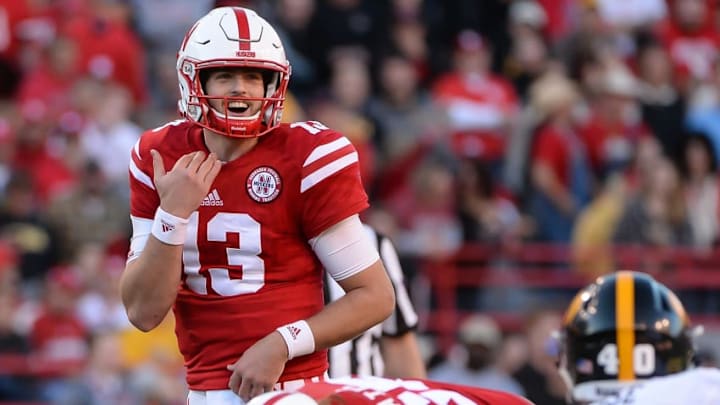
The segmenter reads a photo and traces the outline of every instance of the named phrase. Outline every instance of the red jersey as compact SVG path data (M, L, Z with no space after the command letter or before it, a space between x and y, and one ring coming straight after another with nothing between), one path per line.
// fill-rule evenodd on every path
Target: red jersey
M432 90L433 97L440 103L446 106L454 132L452 136L452 146L455 153L461 156L470 157L480 157L488 159L498 159L503 156L507 137L505 121L517 112L519 103L514 89L511 83L501 76L489 74L485 76L463 75L456 73L449 73L438 78Z
M570 170L572 166L572 155L571 146L568 137L576 135L563 133L561 129L550 126L545 126L538 131L532 154L534 162L542 162L552 169L553 172L562 185L569 189L570 186Z
M34 354L38 361L34 366L37 372L47 376L65 376L80 372L85 365L89 355L88 338L88 333L81 320L72 314L54 314L46 311L34 322L30 335L30 339Z
M77 69L81 72L102 79L110 79L119 83L125 87L131 92L136 103L141 104L147 100L147 86L145 78L145 55L141 42L133 30L121 23L91 17L84 15L79 15L69 20L63 33L77 44L78 52Z
M672 21L668 21L664 24L659 25L658 33L665 47L668 51L676 71L681 79L691 78L702 80L707 80L712 76L714 63L720 54L720 36L710 19L707 24L694 32L685 31Z
M309 402L307 396L317 401L325 399L331 404L376 405L450 405L533 405L529 400L510 393L474 387L464 386L427 380L410 380L390 379L375 377L354 378L348 377L308 383L301 388L294 392L277 392L265 394L250 401L249 405L267 405L304 404Z
M322 266L307 242L338 222L365 209L368 205L359 172L357 152L346 138L315 121L282 125L259 139L256 146L238 159L225 163L214 181L206 198L191 216L183 252L183 279L174 307L179 348L185 359L188 384L194 390L227 389L230 373L225 367L236 361L247 348L283 324L306 318L320 311L323 307ZM159 197L152 182L153 172L151 149L160 151L166 168L172 168L179 157L194 151L209 152L204 142L201 128L183 119L144 133L133 150L130 168L131 216L152 219L159 204ZM324 350L288 361L279 382L322 375L327 370L327 356Z

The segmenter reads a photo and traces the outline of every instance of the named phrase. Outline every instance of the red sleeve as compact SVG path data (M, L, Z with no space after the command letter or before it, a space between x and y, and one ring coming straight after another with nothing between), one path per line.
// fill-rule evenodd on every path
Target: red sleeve
M327 130L315 135L316 139L313 147L304 160L301 171L301 195L302 225L305 236L310 239L318 235L329 227L354 214L359 213L370 205L362 183L357 152L351 143L343 136L331 130Z
M160 201L153 182L153 172L152 159L148 145L153 132L148 130L141 137L131 151L131 158L129 166L130 202L130 212L132 216L149 219L153 218Z
M564 178L563 173L565 173L564 160L565 151L564 146L557 136L550 129L543 129L538 133L538 137L534 147L533 158L533 162L542 162L551 167L555 173L560 178Z

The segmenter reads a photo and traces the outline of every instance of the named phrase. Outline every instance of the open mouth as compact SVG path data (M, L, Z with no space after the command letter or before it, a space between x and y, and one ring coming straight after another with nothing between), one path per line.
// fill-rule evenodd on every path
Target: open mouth
M232 101L227 104L227 108L228 112L237 115L243 115L249 110L250 106L248 103L240 101Z

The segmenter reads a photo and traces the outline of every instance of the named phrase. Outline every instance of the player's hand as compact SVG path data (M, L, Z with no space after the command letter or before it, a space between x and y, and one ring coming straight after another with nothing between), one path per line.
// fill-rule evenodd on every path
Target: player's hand
M282 337L278 332L274 331L257 342L245 351L240 359L226 368L232 372L228 385L231 390L239 395L244 401L248 401L252 398L265 392L271 391L281 375L288 357L287 347Z
M162 157L158 151L153 149L151 152L153 160L154 178L154 183L160 198L160 205L162 209L171 214L183 218L188 218L192 212L197 209L207 194L215 178L221 169L222 163L213 152L208 155L201 151L189 153L180 157L170 171L166 173Z

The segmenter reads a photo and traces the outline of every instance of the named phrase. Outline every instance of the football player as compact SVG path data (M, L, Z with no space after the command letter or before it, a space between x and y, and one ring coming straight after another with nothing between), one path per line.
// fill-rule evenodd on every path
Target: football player
M599 278L576 295L566 311L561 339L560 371L569 386L569 403L583 404L600 402L614 404L707 403L674 396L675 402L660 402L670 397L662 397L659 389L656 394L646 394L648 384L637 383L655 377L674 375L692 367L693 339L697 329L691 328L690 321L681 302L671 290L648 274L630 271L620 271ZM654 398L638 402L641 391L644 398ZM716 384L713 390L716 396L718 392ZM698 391L698 395L709 394Z
M357 153L346 137L315 121L280 124L291 69L281 41L272 26L250 9L222 6L211 11L191 26L180 47L177 60L180 95L179 108L183 118L144 133L131 152L130 174L132 237L128 261L121 282L121 293L130 321L145 332L157 326L170 308L174 310L179 347L185 359L190 404L238 404L264 392L323 378L327 369L327 348L355 336L388 317L394 308L394 291L375 248L366 236L357 215L369 205L360 178ZM347 295L324 308L322 289L323 267L342 287Z
M248 405L313 405L317 404L336 405L382 405L386 404L425 405L453 404L460 405L533 405L530 401L511 393L420 379L389 379L369 376L367 377L345 377L310 383L297 390L292 391L267 393L253 399Z
M642 381L621 390L618 394L595 403L594 405L675 405L679 404L710 405L720 404L720 370L716 368L704 367L699 367L673 374Z

